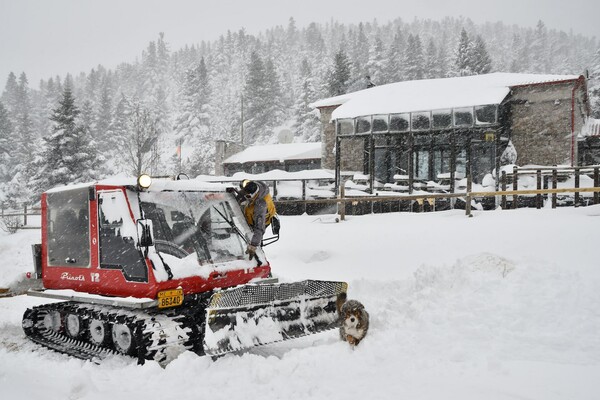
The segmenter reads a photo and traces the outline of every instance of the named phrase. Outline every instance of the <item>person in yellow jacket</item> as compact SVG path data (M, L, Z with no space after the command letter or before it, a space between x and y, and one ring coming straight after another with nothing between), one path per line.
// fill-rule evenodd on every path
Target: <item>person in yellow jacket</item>
M241 202L246 220L252 229L253 234L246 251L251 260L255 256L257 247L261 245L262 239L266 229L271 223L276 214L276 209L267 184L261 181L244 180L240 185L241 189L238 193L238 198Z

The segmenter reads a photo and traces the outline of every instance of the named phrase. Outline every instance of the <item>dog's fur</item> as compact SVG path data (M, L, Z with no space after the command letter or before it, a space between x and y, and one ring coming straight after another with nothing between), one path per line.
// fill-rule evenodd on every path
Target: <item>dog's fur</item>
M355 300L347 300L346 293L343 293L338 296L336 304L339 317L340 329L340 336L343 341L346 341L353 347L359 344L362 339L366 336L369 326L369 316L362 303Z

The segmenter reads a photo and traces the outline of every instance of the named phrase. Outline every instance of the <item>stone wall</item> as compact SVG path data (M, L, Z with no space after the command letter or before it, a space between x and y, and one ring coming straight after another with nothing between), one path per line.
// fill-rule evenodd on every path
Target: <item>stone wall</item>
M324 107L319 109L321 118L322 130L321 140L322 144L322 160L321 164L323 169L335 169L336 159L335 150L336 137L335 126L331 119L331 115L338 106ZM361 138L344 138L341 145L342 149L341 160L341 170L346 171L357 171L362 172L364 165L364 140Z
M511 113L510 127L512 135L512 141L517 151L518 156L517 165L538 164L542 165L571 164L572 155L576 164L577 156L577 147L573 148L573 139L571 127L571 97L575 82L558 84L527 86L514 88L508 100ZM579 106L583 104L579 90L576 96L575 129L575 137L581 129L584 119Z

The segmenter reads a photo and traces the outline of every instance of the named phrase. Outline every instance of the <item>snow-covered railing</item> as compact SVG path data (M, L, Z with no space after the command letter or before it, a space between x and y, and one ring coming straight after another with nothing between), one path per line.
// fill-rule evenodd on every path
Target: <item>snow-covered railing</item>
M22 209L6 208L4 204L0 204L0 227L11 232L15 231L18 229L40 229L40 226L32 226L28 225L30 221L28 217L41 215L41 208L28 206L25 202Z

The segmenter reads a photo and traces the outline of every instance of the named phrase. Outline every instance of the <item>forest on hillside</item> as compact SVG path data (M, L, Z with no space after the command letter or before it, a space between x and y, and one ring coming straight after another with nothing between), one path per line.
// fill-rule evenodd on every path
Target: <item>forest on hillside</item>
M189 38L192 44L173 50L163 32L144 49L134 62L124 62L113 69L99 65L90 71L50 77L35 85L28 81L26 72L10 72L0 99L0 201L10 204L35 199L41 191L55 185L85 181L119 173L135 174L145 172L162 175L183 172L193 176L214 171L214 139L239 141L242 130L245 144L275 143L279 129L291 129L296 142L320 141L320 129L317 111L308 106L318 99L397 81L471 75L498 71L553 74L587 74L594 115L600 117L600 49L596 39L550 29L541 20L534 29L498 23L475 24L469 19L446 18L439 21L416 19L409 22L399 19L386 23L374 21L348 25L334 21L299 27L291 17L286 26L278 26L255 35L240 30L223 34L218 40L210 42Z

